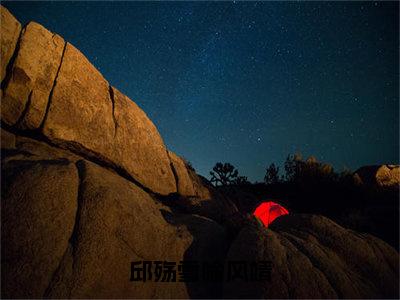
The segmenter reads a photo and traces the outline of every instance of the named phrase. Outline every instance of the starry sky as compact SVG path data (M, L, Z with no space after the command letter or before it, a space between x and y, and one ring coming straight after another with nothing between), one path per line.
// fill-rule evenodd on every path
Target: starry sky
M2 2L23 24L33 20L59 34L83 52L111 84L134 100L148 115L158 128L168 148L190 161L199 174L206 176L217 161L229 162L252 181L262 181L266 166L273 162L281 166L288 154L299 152L306 157L313 155L322 161L330 163L339 171L346 167L353 170L365 164L399 163L399 4L394 2L230 2Z

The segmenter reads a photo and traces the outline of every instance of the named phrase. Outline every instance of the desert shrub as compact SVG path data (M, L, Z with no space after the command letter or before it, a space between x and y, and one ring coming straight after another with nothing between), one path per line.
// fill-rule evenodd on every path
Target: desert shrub
M267 184L275 184L280 182L279 171L279 167L275 166L275 164L273 163L268 167L267 167L265 176L264 177L264 182Z

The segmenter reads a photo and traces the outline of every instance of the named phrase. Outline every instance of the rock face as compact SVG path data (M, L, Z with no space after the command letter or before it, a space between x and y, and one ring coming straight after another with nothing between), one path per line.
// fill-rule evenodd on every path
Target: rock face
M187 196L194 196L195 192L193 182L190 177L189 174L188 169L185 164L183 160L181 158L171 151L168 151L168 154L171 161L171 165L176 177L178 178L177 185L177 192L182 195Z
M167 149L154 124L134 102L110 85L80 51L57 35L33 22L23 28L5 8L1 6L1 30L1 154L2 203L1 212L1 298L214 298L222 296L222 283L201 281L197 283L147 281L131 281L131 261L199 262L229 259L256 258L277 260L271 288L264 282L249 290L242 284L225 285L225 296L232 297L254 295L261 297L298 296L339 297L395 296L394 283L398 281L397 270L398 254L383 242L371 236L357 234L344 229L326 219L303 217L280 223L272 231L245 226L230 248L229 243L247 220L229 199L218 193L181 158ZM302 288L301 284L310 284L315 292ZM306 277L302 271L304 267L310 272ZM280 294L273 287L282 288Z
M114 123L115 145L114 151L112 156L114 161L119 165L125 167L128 172L137 180L142 184L157 193L166 194L177 191L175 178L171 168L171 162L168 157L167 150L161 137L156 127L147 116L134 102L114 88L111 88L111 95L114 105Z
M44 123L43 134L55 143L63 145L90 156L101 157L101 159L124 169L127 173L146 187L157 193L166 194L176 191L176 184L164 144L156 128L139 107L116 89L109 86L107 82L102 76L73 45L67 44L65 52L49 106L49 110Z
M1 17L1 34L0 38L1 46L1 83L5 77L6 73L6 69L9 62L15 50L20 33L21 29L21 24L12 16L8 10L3 7L2 6L0 11Z
M8 298L23 298L40 297L43 293L67 246L69 236L72 232L77 209L78 175L75 165L65 160L14 160L5 164L1 174L6 178L2 191L2 246L2 271L4 275L2 282L2 290L7 292L3 295Z
M70 152L33 139L16 135L2 129L2 176L3 180L2 235L4 248L2 254L2 284L4 297L68 297L86 297L185 298L207 294L213 295L215 289L203 285L187 288L184 283L129 283L130 261L152 260L164 260L178 262L182 260L221 259L225 245L225 230L214 221L203 216L176 213L133 183L115 173ZM194 202L189 206L194 208L198 205ZM200 209L199 214L208 214Z
M357 170L354 175L356 181L360 184L364 184L376 186L380 187L393 188L399 188L400 182L400 165L379 165L377 166L365 166Z
M398 272L399 256L397 252L384 242L370 235L357 233L343 228L325 217L312 215L287 215L279 218L267 229L255 226L246 227L240 233L230 248L227 259L233 261L247 260L251 258L260 261L271 261L271 278L262 282L252 283L237 280L224 286L224 297L229 298L235 297L248 298L399 298Z
M178 263L183 260L197 260L210 257L221 260L226 244L225 229L213 220L201 215L179 213L163 204L158 196L173 194L201 199L198 195L207 196L208 189L199 184L200 180L194 172L190 175L183 161L174 154L170 156L155 126L136 104L108 83L103 77L76 48L38 24L31 22L21 30L21 26L5 8L1 6L2 81L1 118L7 129L1 128L2 169L2 297L11 298L69 297L100 298L184 298L215 294L215 286L207 284L189 288L184 282L167 283L159 282L130 282L131 261L170 261ZM178 171L173 173L173 163Z
M57 35L50 32L38 24L31 22L22 31L15 54L15 60L10 68L10 79L4 82L4 91L2 88L1 114L2 122L15 129L34 130L53 143L73 151L87 158L99 160L121 171L152 192L163 195L177 192L176 182L166 148L162 139L154 125L136 104L116 89L110 86L100 73L84 56L80 51ZM2 7L2 26L7 26L6 34L2 35L2 45L6 63L10 50L14 49L19 25L11 14Z
M206 292L212 294L211 287L201 285L191 290L182 282L171 283L157 282L129 282L131 261L152 261L163 260L175 262L212 257L221 260L226 241L224 228L212 220L202 216L176 213L133 183L114 172L69 152L29 138L17 136L2 129L2 155L2 246L2 296L8 298L40 298L44 296L54 298L186 298Z
M166 285L162 283L145 283L135 284L129 281L131 261L150 261L163 260L176 262L183 260L185 252L190 246L193 241L193 237L185 226L177 227L168 224L162 216L160 208L149 195L133 184L92 163L81 161L76 164L81 173L80 193L78 197L79 205L77 218L79 222L76 226L65 255L60 262L60 266L46 292L46 296L53 298L63 297L82 298L122 298L132 295L141 298L158 298L189 297L184 283L170 283ZM207 229L206 225L209 220L201 220L197 227ZM100 274L93 279L94 274ZM161 209L168 212L168 208ZM194 215L189 219L196 219ZM205 254L211 255L211 251Z
M5 88L2 100L2 109L1 113L2 121L9 125L16 125L24 129L35 129L39 127L45 115L48 99L59 67L64 46L64 40L59 36L53 34L37 23L31 22L23 30L19 42L19 48L12 66L10 79Z

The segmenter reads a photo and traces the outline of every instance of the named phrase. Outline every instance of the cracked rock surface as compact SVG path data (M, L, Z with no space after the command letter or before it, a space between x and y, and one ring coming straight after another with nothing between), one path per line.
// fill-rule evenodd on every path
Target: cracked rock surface
M152 261L163 260L178 262L183 260L222 259L226 239L224 227L204 216L176 213L132 182L118 175L115 171L86 160L66 150L26 137L20 137L2 129L2 155L2 260L2 296L8 298L40 298L44 296L54 298L155 298L189 298L195 293L213 294L213 287L201 286L195 291L189 291L183 282L172 283L152 282L130 282L130 261Z
M344 228L323 216L302 214L282 216L278 219L267 229L255 226L244 227L231 246L226 260L239 261L251 257L257 260L271 261L271 278L262 282L252 283L241 280L225 284L224 289L224 298L236 297L245 298L398 298L399 293L398 286L399 276L398 271L399 257L398 252L383 241L368 234L361 234Z

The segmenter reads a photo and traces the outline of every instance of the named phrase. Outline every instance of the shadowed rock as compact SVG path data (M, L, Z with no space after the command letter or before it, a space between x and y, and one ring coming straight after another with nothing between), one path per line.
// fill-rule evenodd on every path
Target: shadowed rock
M289 215L278 218L268 229L260 227L247 227L242 230L231 247L227 256L227 260L264 260L272 262L271 279L260 282L247 282L240 280L226 284L224 288L224 297L259 298L398 298L398 266L399 260L398 253L383 241L367 234L360 234L344 228L324 217L311 215Z
M144 282L130 282L130 261L152 261L165 260L178 263L183 260L207 260L212 257L220 260L226 241L224 229L213 220L199 216L174 212L133 183L120 176L112 170L84 160L70 152L27 137L15 136L2 128L2 139L8 141L9 148L2 148L2 171L2 297L39 298L43 297L60 298L184 298L215 293L214 285L202 283L190 288L183 282L170 283L150 281Z
M180 296L188 297L184 283L172 283L168 284L149 282L130 282L130 261L152 260L162 260L177 261L182 260L185 250L191 245L192 237L187 231L182 231L179 237L174 226L169 225L162 216L158 207L150 196L128 181L92 163L81 161L78 165L81 180L79 190L79 206L76 225L71 243L71 250L61 263L61 267L51 283L46 296L52 297L95 298L124 298L130 295L137 298L164 297Z
M396 165L379 165L375 166L365 166L360 168L355 172L354 177L358 184L364 184L372 186L384 187L389 188L399 188L400 180L400 166Z
M15 142L16 138L15 135L1 128L1 148L4 149L11 149L15 148Z

